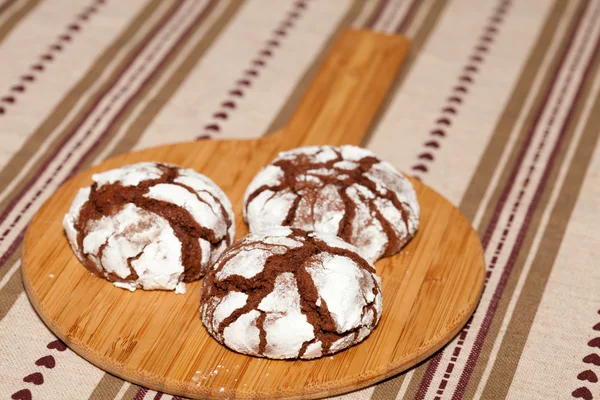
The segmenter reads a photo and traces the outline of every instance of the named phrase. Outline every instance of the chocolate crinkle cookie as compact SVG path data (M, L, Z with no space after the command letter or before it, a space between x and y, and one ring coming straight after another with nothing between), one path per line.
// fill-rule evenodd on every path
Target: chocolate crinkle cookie
M244 217L252 233L274 226L290 226L309 231L320 231L335 235L356 246L364 257L371 262L396 253L415 235L419 224L419 207L414 189L410 181L399 172L389 163L378 158L369 150L349 145L340 147L328 146L303 147L281 153L274 161L259 172L247 188L244 201Z
M201 291L200 317L210 333L221 343L238 353L277 359L309 359L335 353L360 342L368 336L378 323L382 313L382 301L380 281L373 266L358 254L355 247L332 235L283 227L277 227L258 233L250 234L227 249L209 271L204 279Z
M93 274L111 281L116 286L134 291L136 288L174 290L179 293L185 293L185 282L197 280L204 275L208 267L227 247L233 240L235 233L234 219L230 201L218 186L207 177L192 170L161 163L144 162L92 175L93 184L79 191L63 221L63 225L72 248L80 261Z

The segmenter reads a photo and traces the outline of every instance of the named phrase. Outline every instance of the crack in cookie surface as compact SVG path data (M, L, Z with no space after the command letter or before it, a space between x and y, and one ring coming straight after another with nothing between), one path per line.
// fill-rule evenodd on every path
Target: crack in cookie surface
M419 224L419 208L412 184L388 163L379 159L370 151L352 146L322 146L298 148L281 154L268 166L259 172L247 189L244 202L244 217L252 233L274 226L289 226L307 230L317 230L333 234L356 246L367 259L373 262L380 258L395 254L414 236Z
M259 234L251 234L230 247L209 271L204 280L201 293L201 317L209 332L220 342L238 352L272 358L312 358L334 353L361 341L376 327L381 314L381 297L380 284L373 267L357 253L355 248L333 236L287 228L274 228ZM329 280L335 276L337 285Z

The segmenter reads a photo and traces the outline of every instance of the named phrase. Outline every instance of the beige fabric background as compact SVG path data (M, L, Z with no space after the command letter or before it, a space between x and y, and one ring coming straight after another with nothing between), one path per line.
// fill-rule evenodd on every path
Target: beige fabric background
M378 385L342 397L346 399L600 399L600 243L596 235L600 220L600 73L600 0L184 0L0 0L0 392L5 399L168 399L172 398L125 382L99 370L57 342L32 309L23 290L19 268L22 237L28 221L48 196L71 174L114 154L175 141L188 141L206 135L217 138L255 137L280 127L290 115L336 34L348 25L404 34L413 40L410 56L370 137L363 144L408 173L416 175L455 203L479 231L486 250L487 278L483 298L471 322L446 348L418 367ZM267 62L240 99L230 94L259 55ZM259 54L267 43L271 54Z

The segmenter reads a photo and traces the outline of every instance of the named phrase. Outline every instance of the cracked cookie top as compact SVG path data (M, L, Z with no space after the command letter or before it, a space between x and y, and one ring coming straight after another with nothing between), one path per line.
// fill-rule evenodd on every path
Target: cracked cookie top
M287 227L276 227L257 233L250 234L227 249L210 269L204 279L201 291L200 316L208 331L221 343L233 350L244 354L278 359L315 358L335 353L360 342L369 335L380 320L382 309L381 283L372 265L359 255L355 247L334 236L319 232L308 232Z
M63 225L70 244L77 257L89 271L112 282L117 286L131 290L142 288L146 290L161 289L185 292L185 282L197 280L204 275L208 267L233 241L235 233L234 217L230 202L221 189L207 177L192 170L162 163L144 162L92 175L93 184L79 191L63 221Z
M410 181L387 162L379 159L369 150L349 145L340 147L328 146L314 146L297 148L280 154L274 161L259 172L247 188L244 201L244 217L252 233L273 226L290 226L309 231L321 231L335 235L356 246L364 257L372 262L398 252L415 234L419 224L419 207L414 189Z

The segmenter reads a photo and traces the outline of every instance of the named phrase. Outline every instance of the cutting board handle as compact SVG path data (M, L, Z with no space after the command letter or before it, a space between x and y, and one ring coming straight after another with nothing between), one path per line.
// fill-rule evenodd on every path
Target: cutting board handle
M359 145L367 133L408 51L409 41L405 37L397 35L389 35L366 30L346 29L337 39L330 52L288 123L276 136L289 148L305 145L330 144L334 145L349 144Z

